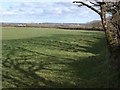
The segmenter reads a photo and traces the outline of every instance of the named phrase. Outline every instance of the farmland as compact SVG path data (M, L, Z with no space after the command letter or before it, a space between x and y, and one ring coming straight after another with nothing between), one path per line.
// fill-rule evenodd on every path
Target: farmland
M117 73L114 71L109 69L109 63L107 60L107 54L105 37L104 32L98 31L87 31L83 30L79 31L59 29L47 28L39 28L13 27L3 27L2 32L2 55L3 73L2 71L3 87L6 88L13 88L17 87L24 88L28 88L54 87L63 87L84 88L100 88L117 87L118 84L117 79Z

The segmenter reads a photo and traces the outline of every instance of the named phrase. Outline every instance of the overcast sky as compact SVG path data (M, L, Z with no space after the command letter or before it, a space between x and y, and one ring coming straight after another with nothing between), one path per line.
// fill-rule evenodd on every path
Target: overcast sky
M0 13L1 11L0 18L0 22L5 22L26 23L41 23L45 22L62 23L85 23L94 20L98 20L100 19L99 15L98 15L89 9L85 7L77 7L77 5L72 3L73 0L18 0L9 0L9 3L8 0L1 0L0 3Z

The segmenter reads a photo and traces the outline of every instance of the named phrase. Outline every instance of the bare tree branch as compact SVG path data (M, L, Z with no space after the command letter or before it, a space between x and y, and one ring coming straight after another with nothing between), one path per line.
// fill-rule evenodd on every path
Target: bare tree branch
M80 3L85 6L86 6L94 11L100 15L101 15L101 11L100 13L98 10L91 6L83 2L79 1L75 1L72 3ZM80 6L81 6L81 5L80 4Z
M94 5L95 6L100 6L100 4L94 3L90 1L90 3Z

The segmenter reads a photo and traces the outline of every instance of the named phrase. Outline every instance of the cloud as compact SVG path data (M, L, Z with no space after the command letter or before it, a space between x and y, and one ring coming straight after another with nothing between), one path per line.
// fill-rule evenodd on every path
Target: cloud
M67 13L71 14L76 11L78 10L78 8L72 4L71 3L63 2L58 2L48 3L38 2L40 3L34 2L23 2L21 3L14 3L9 6L9 9L4 11L3 14L6 15L4 14L9 15L10 13L10 15L14 14L12 15L18 14L22 15L31 14L29 15L35 14L40 15L38 14L42 15L40 14L44 15L43 14L46 16L47 15L54 15L54 16L56 15L69 14Z
M6 0L0 0L0 2L73 2L75 0L8 0L10 1Z
M12 11L6 11L1 13L4 15L13 15L18 14L16 12Z
M23 18L25 19L23 21L29 20L33 20L34 22L35 18L38 22L40 20L57 21L55 22L60 21L71 21L71 22L75 20L76 20L77 22L79 17L79 20L88 19L90 19L93 15L94 17L92 18L95 18L96 17L94 13L85 7L80 7L82 8L77 7L77 5L74 5L74 4L70 2L74 0L65 0L67 1L61 0L55 0L57 1L52 0L55 2L45 2L47 3L43 2L11 2L11 4L7 3L6 2L7 7L3 6L2 15L3 13L3 18L7 19L11 18L10 20L15 17L18 19ZM48 0L44 0L46 1ZM59 20L60 19L62 20Z
M76 0L57 0L55 1L62 2L72 2Z

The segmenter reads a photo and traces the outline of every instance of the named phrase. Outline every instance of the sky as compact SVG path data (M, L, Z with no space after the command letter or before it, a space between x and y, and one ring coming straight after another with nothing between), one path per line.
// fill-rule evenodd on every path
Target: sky
M45 22L52 23L86 23L95 20L100 20L100 18L98 14L97 14L93 11L84 6L82 7L77 7L77 5L72 3L74 1L72 0L18 0L1 0L0 3L0 13L1 11L0 18L0 22L20 23L47 23Z

